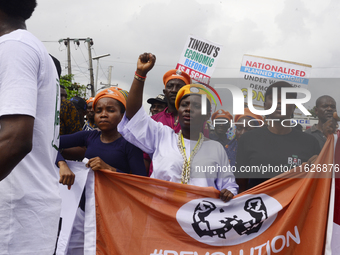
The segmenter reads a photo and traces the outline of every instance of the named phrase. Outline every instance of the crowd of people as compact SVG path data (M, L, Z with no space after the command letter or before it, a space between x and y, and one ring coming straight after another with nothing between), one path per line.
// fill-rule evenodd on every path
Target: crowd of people
M61 69L59 61L49 55L41 42L26 30L25 22L31 15L36 5L35 0L11 2L0 0L0 63L0 99L2 103L0 110L0 162L1 166L0 175L1 204L0 215L0 254L54 254L60 211L59 182L71 188L76 177L64 159L75 160L89 159L87 166L95 171L103 169L153 178L190 185L215 188L220 191L220 199L227 202L237 194L275 177L283 172L272 172L266 175L255 173L242 174L242 170L250 166L278 166L292 168L313 160L320 152L328 134L334 133L336 122L333 116L336 111L336 102L331 96L325 95L317 98L315 110L320 122L305 132L294 128L286 121L294 117L295 105L287 105L284 116L281 106L281 89L293 86L283 80L272 84L266 89L264 109L270 109L273 101L272 89L277 89L277 106L274 112L266 116L254 115L246 106L243 114L234 116L224 109L214 110L212 115L212 99L205 86L193 83L188 74L176 69L170 70L163 75L164 92L146 101L151 105L149 115L143 108L143 92L147 74L155 66L156 56L150 53L140 54L131 87L128 91L113 87L105 89L92 98L74 97L68 100L65 88L58 88ZM85 199L82 195L76 218L77 223L71 234L78 239L69 246L69 254L77 254L83 247L83 235ZM207 115L202 115L202 94L206 99ZM206 171L211 167L223 167L224 171ZM288 98L293 99L297 97L296 93L287 93ZM280 121L266 122L266 118Z

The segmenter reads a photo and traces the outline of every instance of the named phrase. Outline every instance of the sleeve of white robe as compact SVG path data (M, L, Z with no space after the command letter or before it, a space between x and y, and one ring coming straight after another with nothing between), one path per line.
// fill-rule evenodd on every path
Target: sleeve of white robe
M143 151L149 154L153 154L160 141L164 141L167 133L171 132L171 129L159 122L154 121L150 116L146 114L146 113L142 106L138 111L130 120L124 115L121 121L118 126L118 132L129 142L133 144L139 148Z

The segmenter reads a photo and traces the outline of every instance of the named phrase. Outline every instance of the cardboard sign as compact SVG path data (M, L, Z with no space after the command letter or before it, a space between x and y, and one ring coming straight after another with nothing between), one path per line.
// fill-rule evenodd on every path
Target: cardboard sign
M263 106L265 93L268 86L278 81L285 81L291 84L295 87L308 89L308 84L312 66L298 63L263 57L248 55L243 56L242 64L240 70L242 80L240 85L242 88L243 93L247 93L248 88L253 88L253 105Z
M179 61L176 67L180 71L188 73L191 77L194 83L198 83L208 85L211 77L217 64L218 59L222 48L222 45L203 39L190 35L189 35Z

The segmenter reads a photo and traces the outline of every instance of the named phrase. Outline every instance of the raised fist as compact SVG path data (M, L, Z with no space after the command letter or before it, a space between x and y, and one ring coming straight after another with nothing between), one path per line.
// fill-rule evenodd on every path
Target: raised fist
M139 56L137 64L137 74L141 76L146 76L147 73L152 69L154 65L156 60L156 56L150 53L144 53Z

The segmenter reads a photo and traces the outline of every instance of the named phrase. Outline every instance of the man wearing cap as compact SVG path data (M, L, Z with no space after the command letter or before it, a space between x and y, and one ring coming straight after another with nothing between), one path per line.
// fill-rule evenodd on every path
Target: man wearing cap
M163 77L163 82L165 86L163 90L168 106L161 112L157 114L152 116L155 121L160 122L170 127L177 133L181 130L180 126L178 122L178 114L177 110L175 106L175 100L178 92L183 86L191 83L191 77L186 73L176 69L172 69L165 73Z
M214 131L209 134L209 138L213 140L215 140L221 143L223 147L224 147L229 144L230 140L228 138L226 133L230 127L230 121L234 119L233 118L231 114L227 111L225 111L222 109L220 109L213 114L211 119L212 119L213 124L214 128Z
M167 102L165 96L162 94L158 94L156 98L150 98L146 101L150 104L151 104L150 111L152 116L159 113L160 112L164 111L164 110L167 106Z

